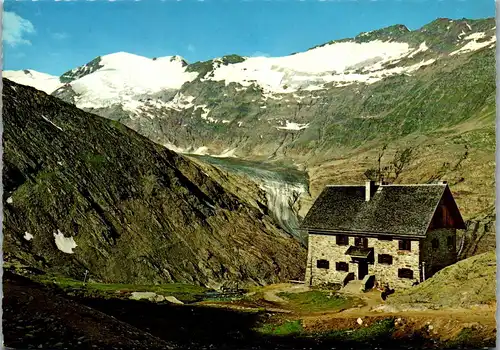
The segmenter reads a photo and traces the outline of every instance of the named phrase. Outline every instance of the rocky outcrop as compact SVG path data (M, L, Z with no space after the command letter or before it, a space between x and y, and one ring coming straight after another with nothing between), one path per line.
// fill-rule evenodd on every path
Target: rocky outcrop
M495 251L490 251L458 262L439 271L431 278L416 286L406 290L398 292L387 299L390 306L395 306L400 310L405 309L416 309L455 308L491 307L496 301L496 256Z

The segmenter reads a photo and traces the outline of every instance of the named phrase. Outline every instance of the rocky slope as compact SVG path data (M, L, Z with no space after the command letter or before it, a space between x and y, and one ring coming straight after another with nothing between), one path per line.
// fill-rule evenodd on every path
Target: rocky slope
M468 308L481 306L486 307L493 307L496 302L496 255L494 251L490 251L461 261L438 272L436 275L417 286L407 290L399 292L388 298L388 303L399 308L405 308L404 304L410 307L439 308Z
M91 278L105 282L153 283L178 281L217 287L226 282L239 281L243 284L260 284L300 277L304 270L305 250L285 232L277 228L264 209L240 196L230 192L208 176L193 162L152 142L121 124L87 113L43 92L3 79L4 163L4 255L6 260L82 278L86 269L90 271Z
M494 246L495 92L495 22L493 18L477 20L453 20L440 18L412 32L401 24L358 35L354 38L334 41L285 57L243 57L231 55L204 62L189 64L177 56L150 59L125 53L120 53L99 57L62 75L57 86L35 72L5 72L6 76L26 84L52 90L52 94L83 109L120 122L153 140L179 152L231 156L254 160L280 161L307 171L310 179L309 189L296 204L302 217L327 183L353 183L363 181L378 167L377 158L383 148L382 166L387 180L405 183L423 183L440 179L448 181L469 228L462 249L466 256L488 250ZM391 163L398 163L397 155L408 149L412 150L398 169Z

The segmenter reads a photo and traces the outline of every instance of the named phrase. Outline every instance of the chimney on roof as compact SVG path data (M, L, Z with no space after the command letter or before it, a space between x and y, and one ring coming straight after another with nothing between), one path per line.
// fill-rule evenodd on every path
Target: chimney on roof
M365 201L367 202L371 200L375 191L375 181L366 181L365 184Z
M441 180L440 179L437 183L441 185L446 185L447 183L447 181Z

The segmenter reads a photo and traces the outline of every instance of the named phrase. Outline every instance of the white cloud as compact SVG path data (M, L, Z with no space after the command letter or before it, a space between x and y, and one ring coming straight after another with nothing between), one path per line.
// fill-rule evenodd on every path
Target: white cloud
M24 44L27 45L31 45L30 41L23 37L27 34L35 34L35 29L32 23L28 20L21 17L15 13L6 11L3 14L3 41L7 44L11 46L15 46Z
M193 52L197 50L196 49L194 45L190 44L189 44L187 48L189 52Z
M59 40L63 40L68 38L70 36L67 33L63 32L56 32L51 34L54 39Z

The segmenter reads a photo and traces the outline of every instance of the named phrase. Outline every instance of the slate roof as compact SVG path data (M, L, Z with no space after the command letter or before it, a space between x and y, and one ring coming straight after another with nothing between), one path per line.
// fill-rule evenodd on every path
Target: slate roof
M424 185L378 185L369 202L365 201L365 186L327 186L317 199L301 224L302 229L318 230L384 234L394 235L425 236L427 230L437 207L445 191L449 191L447 184L428 184Z

